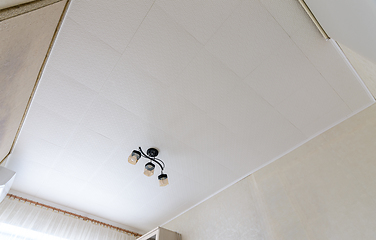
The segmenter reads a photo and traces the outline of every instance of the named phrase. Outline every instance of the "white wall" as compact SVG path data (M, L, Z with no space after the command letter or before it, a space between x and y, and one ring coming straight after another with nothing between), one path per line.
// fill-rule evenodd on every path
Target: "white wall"
M376 104L324 133L302 146L187 212L168 223L164 227L182 233L184 240L217 239L236 239L313 240L334 239L342 240L351 239L375 239L376 231Z
M345 45L376 63L376 49L374 46L376 39L376 1L372 0L323 0L305 0L306 3L328 35L340 43Z

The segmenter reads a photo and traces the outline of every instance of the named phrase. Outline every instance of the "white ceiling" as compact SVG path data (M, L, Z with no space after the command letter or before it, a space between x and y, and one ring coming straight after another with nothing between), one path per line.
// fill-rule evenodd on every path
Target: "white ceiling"
M375 102L331 40L325 42L296 0L198 1L127 1L73 0L55 44L8 166L18 173L12 189L146 231L170 219L239 179L272 161L325 130ZM160 158L166 162L170 185L158 187L157 175L149 178L142 174L145 161L141 160L136 166L128 164L127 156L139 146L160 148Z

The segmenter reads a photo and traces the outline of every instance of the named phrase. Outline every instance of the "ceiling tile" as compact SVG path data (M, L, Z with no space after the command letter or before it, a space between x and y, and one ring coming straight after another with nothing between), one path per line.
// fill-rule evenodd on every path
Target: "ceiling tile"
M226 182L231 182L237 179L236 178L235 174L229 169L223 166L219 163L212 160L209 156L212 154L209 152L200 153L190 147L182 145L180 148L185 150L183 155L181 152L168 152L166 158L166 165L174 170L178 171L183 175L194 181L198 182L205 186L214 193L214 189L218 189L222 187ZM219 179L218 176L222 176Z
M302 14L303 10L304 11L299 1L293 0L276 1L272 0L259 0L266 8L270 13L282 27L290 36L300 29L304 28L312 30L316 30L316 27L312 21L307 14Z
M59 204L67 206L71 202L77 199L77 196L81 191L84 185L85 181L77 178L69 174L65 174L55 170L51 170L46 177L44 183L40 186L40 190L36 195L37 197Z
M38 137L42 139L58 146L64 147L69 138L73 133L76 127L76 123L63 117L44 107L35 102L33 102L29 110L24 124L22 127L21 133L24 132Z
M302 89L293 94L275 107L298 128L301 129L306 125L314 121L325 114L336 106L343 102L342 100L329 84L320 76L319 78L313 79Z
M17 141L17 147L12 153L12 159L18 159L38 163L42 165L47 167L51 167L55 162L60 153L62 152L63 148L59 146L53 144L28 133L24 133Z
M87 180L94 176L95 173L100 170L101 164L97 159L91 159L86 157L80 156L75 155L64 150L59 156L54 165L52 169L60 172L66 175L71 176L75 178L83 180Z
M83 126L79 126L72 136L67 144L64 149L65 151L75 155L84 157L90 159L92 163L96 162L101 163L108 159L109 155L115 150L115 143L110 139Z
M245 78L245 82L249 85L259 94L272 105L275 106L297 91L309 82L321 77L319 72L318 72L307 58L295 44L291 39L288 43L269 56L266 60L262 61L260 65ZM290 61L284 61L287 57Z
M307 125L301 128L301 131L308 137L315 136L323 132L323 130L326 130L331 127L346 119L351 115L352 111L345 103L341 103L340 105L332 109L331 110L314 121L311 122Z
M229 67L242 78L246 76L259 65L260 61L266 58L286 42L289 38L286 33L269 13L262 4L257 1L245 1L235 9L231 15L207 43L205 48Z
M167 13L172 17L191 34L199 41L204 45L208 40L229 16L234 9L236 7L240 4L240 0L231 1L227 1L223 0L213 2L211 1L202 1L198 0L192 1L184 1L182 0L178 1L158 0L156 3Z
M133 136L135 138L142 133L144 127L143 120L139 117L113 102L103 97L98 96L94 101L90 108L87 111L81 123L86 127L109 138L118 143L123 143L126 136ZM133 143L137 145L137 142Z
M178 75L188 64L194 57L202 47L202 45L180 26L157 5L153 5L153 6L124 53L123 57L128 59L136 66L143 69L152 76L165 83L170 83L174 81Z
M207 51L203 49L198 55L187 67L178 78L176 82L171 86L171 90L175 91L180 94L185 98L190 101L201 109L207 111L213 107L223 96L226 92L230 91L236 87L236 82L240 82L241 80L237 75L220 61L213 56Z
M44 72L42 76L41 82L38 86L37 92L33 100L34 101L52 111L70 120L77 122L82 119L83 115L88 107L90 106L97 93L84 85L74 80L52 67L48 67Z
M325 40L317 28L312 24L308 24L305 28L301 28L291 35L291 38L302 51L308 58L316 68L316 69L320 71L328 66L333 60L333 58L337 58L338 53L333 47L331 43Z
M177 94L173 87L169 88L164 84L152 77L142 70L135 67L124 59L122 59L111 75L109 80L103 88L100 94L120 105L140 118L144 122L148 123L156 127L177 138L182 137L203 121L205 113L189 101ZM131 126L138 126L134 122ZM123 79L127 79L126 83Z
M66 17L60 30L52 51L48 60L47 64L52 66L66 75L94 90L99 91L105 81L121 55L109 46L96 37L87 32L86 30L75 22L70 17Z
M26 193L30 195L35 196L38 192L41 186L43 186L46 182L46 178L49 173L50 168L35 162L30 162L24 159L18 158L11 155L7 167L8 168L16 172L16 176L12 185L12 189L18 191Z
M287 134L293 132L298 133L299 131L274 108L247 85L243 82L243 87L238 88L228 93L228 96L224 97L208 114L214 119L220 122L234 133L240 136L251 136L255 139L261 137L269 137L275 134Z
M108 2L106 4L102 4L103 2L99 0L94 0L88 1L80 0L78 1L73 1L70 6L69 11L69 17L84 28L86 30L106 43L118 52L122 53L142 22L153 3L153 0L131 1L126 1L120 0ZM81 13L85 11L85 15Z

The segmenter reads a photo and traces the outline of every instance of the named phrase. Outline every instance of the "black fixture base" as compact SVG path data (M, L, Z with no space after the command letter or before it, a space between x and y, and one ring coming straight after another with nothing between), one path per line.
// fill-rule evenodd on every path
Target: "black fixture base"
M158 155L159 151L155 148L149 148L147 151L147 155L151 157L156 157Z

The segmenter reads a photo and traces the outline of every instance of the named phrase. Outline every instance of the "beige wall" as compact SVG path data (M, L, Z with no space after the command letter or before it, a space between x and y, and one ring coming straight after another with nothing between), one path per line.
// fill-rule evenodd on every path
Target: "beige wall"
M199 205L168 223L164 227L182 233L184 240L233 239L314 240L376 239L376 104L324 133L295 150Z
M5 9L0 11L0 163L8 155L10 151L27 107L42 66L44 61L65 6L66 0L45 0L23 5L21 7Z

